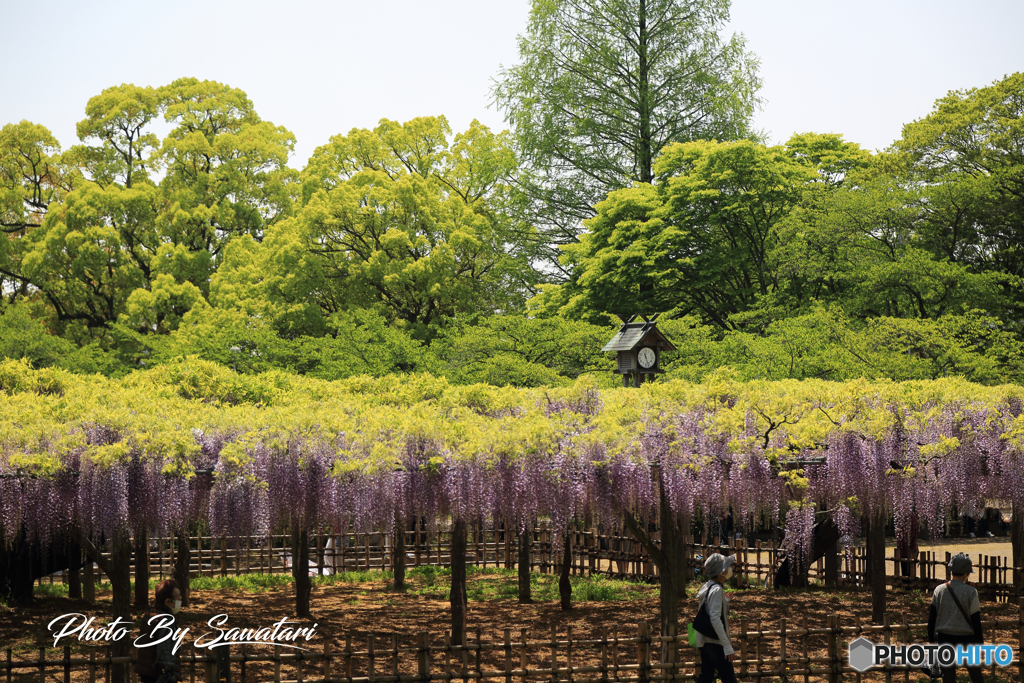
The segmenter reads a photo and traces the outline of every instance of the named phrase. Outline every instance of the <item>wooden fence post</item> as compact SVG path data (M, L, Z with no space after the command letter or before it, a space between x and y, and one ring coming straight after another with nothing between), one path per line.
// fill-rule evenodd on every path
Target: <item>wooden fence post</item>
M420 631L417 636L417 673L419 678L423 681L428 681L430 677L430 650L429 637L428 633Z
M1018 680L1024 682L1024 597L1019 599L1018 613L1019 631L1018 637L1019 639L1018 660Z
M830 663L829 683L839 683L841 674L840 671L841 664L838 653L837 634L837 619L835 615L829 615L828 620L828 655Z
M557 637L556 626L552 624L551 629L550 654L550 663L551 673L550 680L553 682L558 681L557 668Z
M748 622L747 617L742 617L741 620L740 657L740 675L745 677L748 671L747 656L748 647L747 643L748 637ZM699 657L699 650L698 652L698 659Z
M644 683L650 680L650 674L649 670L650 662L650 648L649 625L645 622L641 622L638 626L638 639L639 637L638 649L639 680Z
M885 613L883 621L884 637L884 645L891 645L891 617L889 613ZM892 667L891 660L885 664L885 679L886 683L892 683Z
M506 683L512 683L512 659L511 636L511 629L507 628L503 631L505 659L505 679ZM505 538L507 542L508 535L506 531Z
M787 666L786 643L787 634L786 631L787 620L783 617L780 621L780 665L779 674L780 678L787 679Z

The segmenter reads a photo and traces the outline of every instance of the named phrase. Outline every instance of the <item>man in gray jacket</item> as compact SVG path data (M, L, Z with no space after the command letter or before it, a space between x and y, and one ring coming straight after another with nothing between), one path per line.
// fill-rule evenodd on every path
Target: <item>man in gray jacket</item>
M727 617L729 601L724 592L723 584L732 576L734 556L724 556L715 552L704 561L704 574L710 579L698 590L698 613L706 601L708 615L718 638L707 637L698 632L696 638L696 644L699 649L701 658L701 670L698 683L713 683L716 671L722 683L736 683L737 679L733 664L735 657L734 650L730 641Z
M928 635L930 642L957 644L983 643L983 638L981 625L980 604L977 590L966 583L968 576L973 570L972 560L965 553L959 553L952 557L949 565L952 579L935 588L929 612ZM942 668L943 683L956 683L956 665ZM972 683L983 683L981 667L969 667L967 669Z

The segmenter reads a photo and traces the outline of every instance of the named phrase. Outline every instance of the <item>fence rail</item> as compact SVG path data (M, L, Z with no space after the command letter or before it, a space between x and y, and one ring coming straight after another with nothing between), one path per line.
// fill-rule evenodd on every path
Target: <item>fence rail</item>
M685 636L655 634L647 623L641 623L627 635L601 628L598 637L574 638L571 626L561 635L553 626L548 640L529 640L524 629L515 641L509 627L497 638L484 639L480 630L462 644L452 644L450 634L349 634L339 638L325 638L316 651L284 652L276 646L256 650L233 646L235 653L212 654L189 645L182 657L184 680L214 683L222 679L236 683L272 680L278 683L389 683L401 681L503 680L507 683L523 683L539 681L573 683L673 681L694 679L699 673L699 654L687 644ZM863 675L846 665L848 641L863 635L890 644L916 642L926 623L906 623L887 615L884 625L841 624L838 616L829 616L825 626L809 627L805 616L795 629L783 618L776 630L752 629L744 619L735 638L737 676L746 680L819 680L837 683L845 678L855 680L909 680L913 666L888 666ZM0 668L8 681L112 681L114 666L131 664L135 657L110 657L110 648L88 648L88 656L72 656L70 646L64 646L61 657L48 657L42 648L37 659L14 658L9 647ZM989 642L1014 642L1024 649L1024 599L1019 600L1017 617L983 621ZM1019 648L1010 668L991 671L1002 680L1021 682L1022 666Z
M264 537L221 538L197 535L190 538L191 575L222 576L252 573L282 573L291 571L290 536L275 534ZM572 552L570 572L574 575L598 575L644 581L657 581L658 571L640 543L626 533L582 530L570 531ZM310 534L310 572L321 575L345 571L394 568L396 540L392 534ZM722 545L711 545L691 540L686 545L690 566L699 569L702 558L713 551L736 553L740 568L739 585L773 587L775 571L785 554L773 541L746 543L733 539ZM926 590L949 578L949 553L923 551L914 559L898 558L895 547L886 559L887 583L896 587ZM1004 557L977 553L973 581L983 600L1009 602L1024 594L1021 568L1009 565ZM518 555L518 537L501 529L477 528L472 531L467 546L467 564L515 568ZM444 530L405 532L406 566L450 566L450 533ZM530 554L530 570L556 574L561 568L552 530L542 526L533 530ZM835 579L838 586L857 587L866 586L866 549L852 546L839 554ZM152 577L166 578L172 575L175 560L176 538L150 538L148 561ZM820 560L809 569L810 581L826 582L825 560ZM67 581L60 573L40 578L39 583ZM97 567L96 580L103 580ZM658 540L658 531L650 533Z

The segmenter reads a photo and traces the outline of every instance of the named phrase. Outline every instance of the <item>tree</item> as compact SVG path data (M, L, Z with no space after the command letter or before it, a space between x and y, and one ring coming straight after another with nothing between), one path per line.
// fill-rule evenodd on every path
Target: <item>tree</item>
M667 143L700 139L735 139L750 135L749 120L757 104L757 57L746 51L742 35L723 40L719 33L728 19L729 0L534 0L526 35L519 37L520 64L503 70L493 89L494 98L514 130L517 148L527 169L520 183L533 202L534 218L549 227L545 238L554 244L573 243L579 233L579 221L594 214L594 205L610 191L654 180L654 158Z
M287 166L288 157L294 147L295 137L284 128L262 120L244 92L216 82L185 77L159 89L166 120L176 126L161 145L160 160L167 170L161 186L169 202L162 221L167 235L195 252L205 251L216 257L232 236L247 234L258 240L262 239L265 229L290 214L298 174Z
M701 141L668 145L657 162L659 185L642 184L612 192L597 207L598 215L586 222L589 231L577 244L566 247L566 261L575 264L573 280L561 286L562 315L573 316L595 311L621 314L667 312L682 316L692 313L723 329L732 329L738 324L729 317L748 309L777 289L780 282L771 256L778 245L778 223L800 199L801 189L813 176L813 172L791 158L783 147L768 148L749 141L725 143ZM544 295L557 298L549 289Z
M910 175L910 180L923 186L927 201L923 207L927 220L922 222L921 237L931 250L975 270L994 270L1016 277L1024 276L1024 148L1024 73L1016 73L986 87L952 92L937 101L931 115L904 126L902 138L893 145ZM1016 304L1015 320L1024 302L1014 280L1006 280L1003 288Z
M22 259L26 248L25 236L40 226L52 204L59 204L78 180L77 173L61 160L59 143L45 127L26 121L16 124L9 124L0 129L0 230L6 239L0 239L0 295L12 302L18 297L27 295L31 289L31 281L22 271Z
M529 248L522 239L523 228L503 210L509 187L505 179L516 165L505 135L495 135L475 120L468 131L448 141L450 130L444 117L417 118L405 124L384 120L373 131L354 130L317 149L303 175L304 206L296 218L281 225L266 241L290 250L299 249L316 257L301 277L318 284L318 291L308 291L303 298L321 303L325 315L355 308L374 308L421 339L429 339L448 318L520 307L535 279Z
M30 294L44 299L51 309L50 328L75 341L111 343L110 326L120 322L146 334L172 332L195 302L209 296L210 282L229 241L242 235L261 240L266 229L291 212L293 196L298 190L297 173L285 165L295 142L290 132L260 119L244 92L216 82L186 78L157 89L126 84L106 89L90 100L76 131L84 143L61 155L59 146L46 129L26 122L4 127L0 137L0 226L11 238L0 242L0 291L12 298ZM162 142L149 128L160 114L174 127Z
M940 231L933 228L938 188L923 188L902 176L887 171L891 161L883 155L865 172L858 173L855 181L833 190L813 186L804 192L801 202L780 224L780 246L775 255L778 270L787 277L775 301L777 306L791 312L813 306L815 301L836 302L850 315L862 319L881 317L934 319L946 315L961 315L977 308L1002 317L1008 308L1003 289L1008 276L990 269L979 268L957 257L957 250L942 247L930 236Z
M561 318L532 318L514 314L489 317L473 325L447 327L431 344L430 351L439 361L437 371L456 384L481 382L499 386L551 386L570 383L582 374L597 371L606 374L613 362L599 350L614 333L614 329Z

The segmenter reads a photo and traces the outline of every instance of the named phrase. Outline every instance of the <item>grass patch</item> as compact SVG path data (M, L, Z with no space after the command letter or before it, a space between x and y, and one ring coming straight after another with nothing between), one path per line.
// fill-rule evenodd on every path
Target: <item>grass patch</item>
M607 601L636 600L658 596L658 589L656 585L619 580L602 576L584 577L570 576L573 601ZM518 570L495 567L467 566L467 592L469 600L477 602L493 600L516 600L518 596ZM238 576L193 577L190 583L192 590L222 590L258 593L284 588L295 583L291 574L243 574ZM408 593L436 600L448 600L450 595L451 568L423 565L406 570L406 587ZM394 573L388 570L361 570L311 577L313 586L352 585L385 582L384 590L392 590ZM559 601L558 576L551 574L531 573L531 591L534 601ZM67 598L68 585L43 583L34 587L34 596L42 598ZM110 583L97 584L97 590L111 590ZM154 590L159 580L150 580L150 590Z
M192 578L190 582L190 590L235 590L258 593L288 585L294 582L293 578L287 574L244 574L235 576L209 577L205 576Z
M46 583L33 586L33 596L43 598L55 598L68 597L69 587L61 583L56 583L52 584Z

